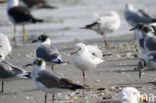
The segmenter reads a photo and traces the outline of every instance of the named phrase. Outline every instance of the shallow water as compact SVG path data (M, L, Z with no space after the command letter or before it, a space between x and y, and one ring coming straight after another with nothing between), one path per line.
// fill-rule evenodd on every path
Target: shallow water
M82 30L78 28L81 27L85 25L86 24L93 22L95 19L95 13L99 13L104 15L107 11L109 11L114 10L118 12L121 18L121 25L119 29L120 30L118 30L112 34L108 35L109 36L115 36L126 35L131 33L133 32L127 31L131 28L124 19L123 14L124 6L127 1L128 3L128 0L49 0L50 4L58 6L60 8L55 10L41 9L32 11L33 15L36 17L44 19L45 21L44 23L36 24L30 24L26 26L27 30L27 33L29 41L30 41L38 35L43 34L41 33L46 33L52 37L54 43L63 42L67 42L77 40L83 40L96 38L100 38L102 37L95 32L90 30ZM12 37L13 31L13 26L8 19L6 12L7 5L5 4L1 4L0 7L1 12L0 13L0 32L4 33L10 37ZM134 5L137 8L141 8L148 12L152 16L156 15L155 12L156 5L156 0L145 0L130 0ZM22 31L20 26L17 27L18 34L17 32L18 40L21 41Z

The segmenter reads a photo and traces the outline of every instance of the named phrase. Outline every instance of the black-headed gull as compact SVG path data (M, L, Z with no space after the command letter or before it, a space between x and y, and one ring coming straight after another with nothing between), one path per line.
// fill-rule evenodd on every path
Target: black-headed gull
M8 17L10 21L14 24L14 34L13 39L15 43L15 45L17 44L16 37L16 25L22 25L23 27L23 31L22 29L23 33L23 40L25 44L27 41L26 32L25 25L31 23L43 22L43 20L34 18L31 14L28 9L22 6L19 6L19 0L6 0L8 5L7 10Z
M140 94L140 93L136 88L132 87L125 87L127 88L123 88L120 94L120 102L123 103L141 103L139 102L147 103L147 101L145 97Z
M7 55L11 54L12 50L12 48L10 44L10 42L8 38L5 34L1 33L0 34L0 51L1 59L4 60L5 60L6 56L9 56Z
M73 52L71 53L72 57L72 60L74 64L78 69L82 70L83 75L84 85L86 85L85 80L85 71L86 71L92 68L96 68L96 66L104 61L102 58L103 58L103 55L101 50L95 45L86 45L82 43L79 43L75 45L74 48Z
M26 65L26 66L30 66L33 65L32 76L32 78L35 84L38 88L39 89L45 92L45 103L46 103L47 95L47 93L52 93L53 95L53 99L51 100L54 100L54 93L63 92L70 90L74 91L78 89L84 89L84 87L80 85L74 83L70 80L63 77L57 73L49 70L46 70L46 63L43 59L39 58L35 59L35 61L31 64Z
M52 70L53 68L53 66L56 64L63 64L66 62L62 61L62 57L58 50L53 46L51 44L51 40L49 36L44 34L42 36L41 34L38 38L38 39L32 41L32 43L38 42L36 43L38 43L37 45L36 52L36 56L37 58L41 58L45 60L48 64L52 65Z
M156 36L156 31L154 29L154 25L150 26L152 25L144 24L139 24L137 25L133 28L130 30L137 30L138 32L137 31L138 34L136 35L140 34L138 35L142 35L142 39L138 42L140 42L140 45L144 51L142 52L147 53L149 51L155 51L156 49L156 38L155 34Z
M117 30L120 26L120 18L118 14L114 11L112 11L108 12L105 16L102 16L98 17L96 21L90 24L85 26L86 27L81 27L85 29L90 29L95 31L99 34L101 34L104 38L104 42L106 47L108 47L108 43L105 35L113 32Z
M4 61L0 60L0 81L2 81L2 87L1 91L4 92L4 82L7 81L11 81L17 79L24 79L31 78L30 74L32 74L28 72L23 69L20 68L12 65L11 63Z

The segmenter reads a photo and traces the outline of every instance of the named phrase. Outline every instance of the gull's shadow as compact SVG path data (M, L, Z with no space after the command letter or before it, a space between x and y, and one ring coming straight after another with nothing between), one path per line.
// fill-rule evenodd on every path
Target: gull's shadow
M114 61L112 62L117 61L126 61L129 60L127 61L133 60L131 61L136 60L140 60L142 58L124 58L122 59L110 60L107 61Z
M14 95L18 93L16 92L7 93L3 92L5 93L0 92L0 95Z
M96 102L99 103L120 103L120 101L99 101L101 102Z
M29 92L40 91L40 89L34 88L35 89L24 90L21 92Z

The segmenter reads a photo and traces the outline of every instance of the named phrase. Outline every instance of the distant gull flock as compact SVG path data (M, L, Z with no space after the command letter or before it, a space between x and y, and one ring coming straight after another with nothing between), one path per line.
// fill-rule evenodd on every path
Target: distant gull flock
M0 34L0 79L2 82L2 87L1 91L4 92L4 82L16 79L32 79L37 88L45 92L45 103L47 103L47 93L51 93L53 98L52 97L52 102L54 102L54 93L64 92L68 90L74 91L78 89L85 89L90 87L88 83L86 83L85 71L95 69L99 64L104 62L104 55L102 50L96 45L87 45L83 43L79 43L75 44L71 53L72 62L76 67L82 71L83 79L83 85L77 84L55 72L54 67L55 64L61 65L68 64L69 62L62 60L62 56L58 50L53 46L51 42L51 38L46 34L42 34L35 40L32 41L32 43L37 43L35 57L33 62L22 67L15 66L4 59L10 55L11 55L12 49L10 42L8 38L5 34L1 33ZM125 11L123 12L126 22L132 26L131 31L135 31L137 43L138 43L138 47L141 52L144 56L140 58L139 62L137 64L137 69L139 73L140 78L143 71L149 69L156 69L156 27L154 23L156 22L156 18L151 17L148 13L141 9L137 10L130 2L125 5ZM9 20L13 23L14 27L13 40L15 45L17 45L16 30L16 25L23 25L23 37L24 45L27 41L25 25L27 24L34 23L43 22L44 20L36 18L31 14L30 10L41 8L46 8L50 9L57 8L56 6L49 5L46 1L42 0L6 0L8 7L7 8L7 12ZM108 15L99 16L94 22L79 28L94 30L98 34L102 36L104 40L105 48L109 48L108 42L106 38L106 35L114 32L119 29L121 23L119 14L115 11L111 11L106 14ZM147 103L147 101L140 93L136 88L130 87L126 87L121 91L120 96L120 103L140 103L140 101ZM28 72L23 69L28 66L32 66L32 72ZM46 66L47 64L51 66L53 70L48 70ZM5 0L0 0L0 3L4 3Z

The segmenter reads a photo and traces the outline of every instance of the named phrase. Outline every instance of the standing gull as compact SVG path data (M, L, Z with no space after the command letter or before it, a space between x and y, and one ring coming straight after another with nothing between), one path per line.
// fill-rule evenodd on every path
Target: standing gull
M91 24L87 25L84 27L82 28L86 29L90 29L95 31L99 34L104 37L104 42L106 47L108 47L108 43L106 38L106 34L111 33L117 30L120 26L120 18L118 14L114 11L110 11L107 15L99 17L96 21Z
M125 87L127 88L123 88L120 94L120 102L123 103L143 103L141 102L146 103L147 103L147 101L145 97L143 97L137 89L133 87Z
M1 59L4 60L5 60L6 57L10 54L11 54L12 48L10 44L10 42L8 38L5 34L1 33L0 34L0 51Z
M19 0L7 0L8 6L7 11L9 19L14 25L14 34L13 39L15 43L15 45L17 44L16 37L16 25L22 25L23 27L23 35L24 45L27 41L26 32L25 25L31 23L43 22L43 20L34 18L31 14L27 8L20 6L19 5Z
M86 71L92 68L96 68L97 65L103 62L102 57L103 59L103 55L101 50L95 45L86 45L82 43L79 43L74 46L74 50L71 54L72 56L72 60L75 65L78 69L82 70L84 85L86 85L85 80L85 71Z
M42 35L40 35L37 40L33 40L32 43L38 42L36 43L38 43L37 45L36 52L36 56L37 58L41 58L45 60L48 64L52 65L52 69L53 71L53 66L56 64L63 64L66 62L62 61L61 57L62 58L59 52L56 48L51 45L51 40L49 36L44 34Z
M80 85L73 83L71 80L64 78L57 73L52 71L46 70L46 63L43 59L39 58L38 58L32 63L34 64L29 64L25 66L29 66L33 65L32 76L32 78L37 87L41 90L45 92L45 103L46 103L47 99L47 93L52 93L52 94L60 92L64 92L70 90L74 91L78 89L84 89L84 87ZM53 97L52 95L52 102L54 102L54 94Z
M49 5L46 1L47 0L20 0L20 4L26 7L31 9L38 8L46 8L53 9L57 8L57 7Z
M25 79L30 78L30 73L24 70L19 68L19 67L14 66L8 62L4 61L3 62L0 58L0 81L2 81L2 87L1 92L4 92L4 82L7 81L11 81L17 79Z

